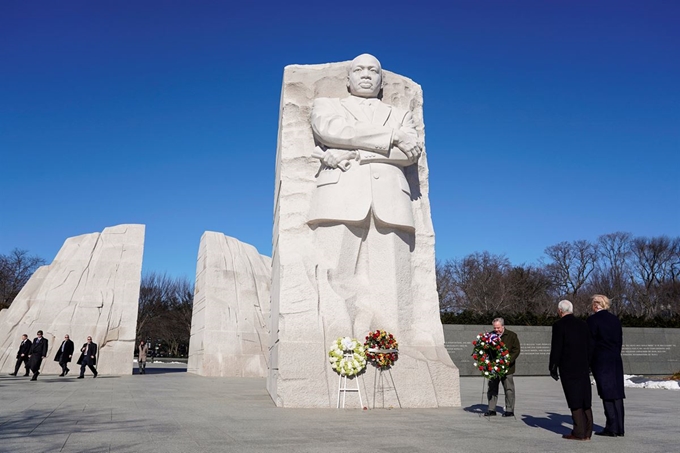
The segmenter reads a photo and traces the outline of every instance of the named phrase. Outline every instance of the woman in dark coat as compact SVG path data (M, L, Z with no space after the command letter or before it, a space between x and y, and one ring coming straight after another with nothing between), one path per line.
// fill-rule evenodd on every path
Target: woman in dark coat
M610 302L606 296L595 294L592 298L592 309L594 313L587 320L594 346L594 352L590 366L596 382L598 394L603 401L606 423L604 430L594 434L611 437L624 436L624 408L623 401L625 397L624 386L623 365L621 356L622 344L622 327L618 318L613 314L609 312Z

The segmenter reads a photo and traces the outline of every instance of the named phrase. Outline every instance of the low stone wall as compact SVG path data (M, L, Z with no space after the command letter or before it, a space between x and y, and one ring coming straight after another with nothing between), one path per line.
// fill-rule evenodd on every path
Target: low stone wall
M623 328L624 343L622 355L625 374L668 375L680 371L680 329L662 328ZM521 345L521 353L517 363L516 375L548 375L548 367L551 337L551 326L532 327L507 325L507 327L518 335ZM473 347L472 342L479 333L491 330L491 325L456 325L444 324L445 346L453 361L459 369L461 376L477 376L479 372L473 365L471 355Z

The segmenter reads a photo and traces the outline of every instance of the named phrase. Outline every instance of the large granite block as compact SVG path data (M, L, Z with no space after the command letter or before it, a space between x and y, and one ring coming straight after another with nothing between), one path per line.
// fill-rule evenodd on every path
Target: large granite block
M383 162L373 154L361 152L365 161L353 161L346 175L361 173L362 183L373 194L361 193L355 198L333 198L324 204L316 194L323 184L318 179L320 168L317 144L310 121L320 98L327 108L348 95L348 62L307 66L295 65L285 67L281 100L276 174L272 266L272 300L270 373L267 382L268 392L279 407L335 407L339 378L329 365L327 354L331 343L339 336L352 336L362 341L369 330L386 329L396 336L400 346L400 359L391 371L396 389L385 404L406 407L439 407L460 405L458 370L445 350L435 280L434 233L430 213L427 156L423 153L416 165L407 165L401 174ZM352 284L332 279L337 269L323 261L331 249L323 238L325 225L312 225L314 219L328 223L330 208L339 207L355 212L354 201L375 211L377 198L384 199L381 213L388 219L396 210L406 221L404 232L397 226L394 233L383 233L382 225L370 226L368 234L383 236L362 242L361 247L370 247L369 262L376 256L404 256L402 244L389 236L406 237L408 259L393 259L390 272L370 264L370 272L356 272ZM421 87L412 80L383 70L383 85L379 116L390 125L399 118L408 118L409 131L425 149ZM372 404L374 369L369 366L368 372L359 378L365 402ZM397 179L404 182L397 193L383 185ZM412 194L405 210L402 201L406 192ZM358 399L348 397L347 406L358 406ZM339 222L346 226L352 223L348 218ZM358 296L341 295L343 289ZM391 195L401 201L389 204ZM347 131L348 141L357 136ZM341 246L337 252L344 253L347 247ZM340 108L339 114L348 117Z
M89 334L99 346L98 371L105 375L131 375L134 350L145 230L144 225L128 225L105 228L103 232L83 235L67 239L52 263L37 270L9 308L0 312L0 372L14 371L15 358L22 333L33 339L37 330L42 330L50 345L48 356L42 363L42 373L57 374L62 370L53 359L65 334L69 334L76 348L70 369L75 369L80 348Z
M269 316L269 296L271 276L271 259L258 253L254 247L217 232L205 232L201 238L197 263L197 270L189 352L188 371L203 376L227 376L266 377L268 368Z

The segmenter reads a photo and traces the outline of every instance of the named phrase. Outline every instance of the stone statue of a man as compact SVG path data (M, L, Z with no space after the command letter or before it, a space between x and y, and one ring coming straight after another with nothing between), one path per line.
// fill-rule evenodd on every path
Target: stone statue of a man
M411 305L399 303L410 298L410 253L414 246L414 225L409 184L404 174L404 168L417 162L421 152L412 113L389 105L380 100L383 80L381 64L373 55L363 54L351 61L347 84L350 96L343 98L317 98L314 102L311 117L311 124L316 144L313 156L319 158L321 164L316 180L316 191L311 202L308 223L315 231L317 256L317 277L323 314L323 305L331 304L336 308L326 314L336 319L328 321L340 328L351 328L354 336L360 338L373 329L385 329L399 333L399 308ZM338 305L347 307L346 317L337 312Z

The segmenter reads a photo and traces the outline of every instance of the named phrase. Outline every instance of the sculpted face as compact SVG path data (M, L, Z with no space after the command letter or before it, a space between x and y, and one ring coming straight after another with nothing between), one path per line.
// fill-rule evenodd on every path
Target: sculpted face
M366 98L376 98L382 87L382 71L380 63L374 56L367 54L363 54L353 59L348 76L348 85L350 93L355 96Z

